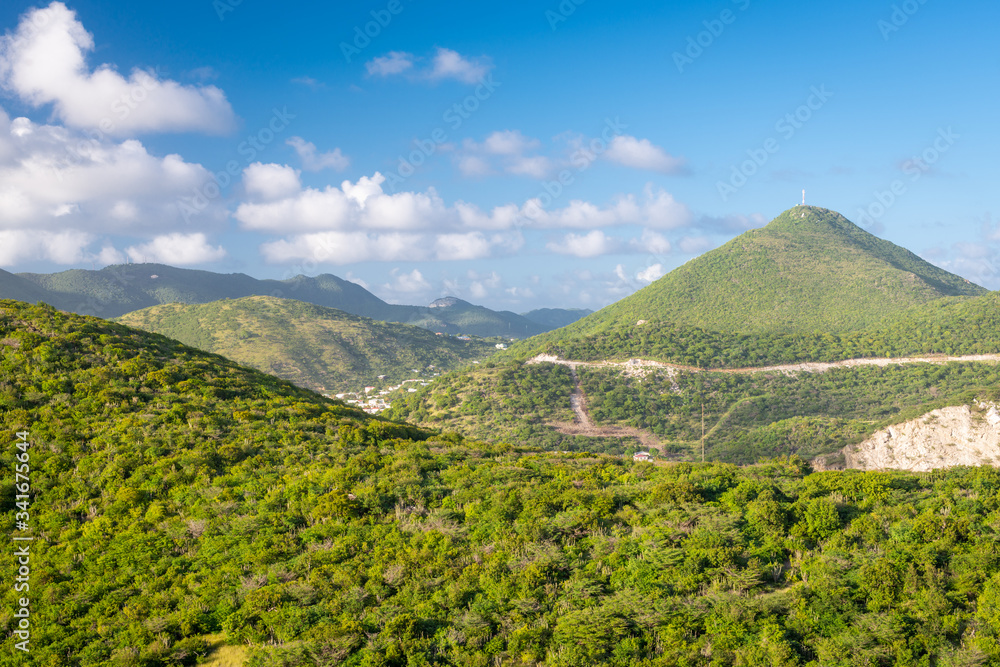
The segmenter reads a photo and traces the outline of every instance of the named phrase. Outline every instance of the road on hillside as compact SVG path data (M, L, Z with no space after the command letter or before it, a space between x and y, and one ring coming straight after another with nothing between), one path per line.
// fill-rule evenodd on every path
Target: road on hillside
M941 365L951 363L1000 362L1000 354L967 355L962 356L933 355L917 357L885 358L863 358L829 362L811 362L747 368L707 369L640 359L631 359L625 362L605 361L587 362L561 359L554 355L541 354L524 363L531 365L550 363L570 367L574 386L570 401L575 418L573 424L559 423L549 424L566 435L581 435L595 437L633 437L638 439L644 447L660 450L660 440L651 432L630 427L607 426L603 427L594 425L587 410L586 399L577 370L581 367L610 368L621 368L627 377L644 377L651 372L666 370L671 379L674 391L679 392L679 387L674 379L678 372L700 373L705 372L715 372L741 374L776 372L791 376L799 372L820 373L839 368L850 368L868 366L884 367L920 363Z

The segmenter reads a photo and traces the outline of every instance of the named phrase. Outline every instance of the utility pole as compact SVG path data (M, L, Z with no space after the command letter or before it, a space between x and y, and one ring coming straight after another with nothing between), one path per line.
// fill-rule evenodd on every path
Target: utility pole
M702 458L702 462L705 463L705 433L704 410L704 403L702 402L701 410L702 416L702 433L701 440Z

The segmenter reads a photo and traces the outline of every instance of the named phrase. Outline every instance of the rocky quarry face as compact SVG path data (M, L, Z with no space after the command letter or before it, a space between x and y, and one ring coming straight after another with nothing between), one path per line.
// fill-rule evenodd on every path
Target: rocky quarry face
M977 402L973 405L954 406L934 410L916 419L880 430L860 444L846 446L840 453L817 458L813 463L817 470L850 468L864 470L895 469L913 471L923 471L954 466L1000 465L1000 412L994 403Z

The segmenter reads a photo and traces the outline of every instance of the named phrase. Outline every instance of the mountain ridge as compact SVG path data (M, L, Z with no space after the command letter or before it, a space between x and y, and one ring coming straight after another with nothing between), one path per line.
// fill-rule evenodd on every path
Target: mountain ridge
M550 329L543 325L509 311L496 311L460 300L448 308L401 305L387 303L361 286L331 274L323 274L313 277L301 275L284 280L257 279L242 273L226 274L173 267L162 264L128 264L107 266L99 270L72 269L54 274L25 273L17 274L6 272L0 274L0 296L36 303L42 300L62 310L110 319L138 310L166 303L201 303L252 296L271 296L295 299L373 319L417 326L441 333L524 338Z

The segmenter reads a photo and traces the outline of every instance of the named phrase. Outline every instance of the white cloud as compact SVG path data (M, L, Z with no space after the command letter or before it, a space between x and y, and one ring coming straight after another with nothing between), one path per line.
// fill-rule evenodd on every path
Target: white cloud
M366 69L369 76L386 77L411 73L411 80L423 80L436 81L452 79L468 84L477 83L490 72L493 67L488 58L470 59L453 50L439 47L431 60L430 66L422 68L418 71L417 66L418 59L414 54L400 51L393 51L383 56L377 57L366 63Z
M460 172L465 176L470 177L477 177L489 174L493 171L488 161L478 156L472 155L465 155L458 158L458 164Z
M525 137L519 130L507 130L503 131L495 131L485 139L482 145L483 150L491 154L520 156L530 150L537 150L540 146L540 141L533 138Z
M449 234L391 232L329 231L297 235L261 244L260 251L267 262L277 264L304 261L342 265L363 262L438 261L470 260L515 252L523 246L524 240L519 232L510 232L487 235L477 232Z
M65 265L94 260L94 256L87 252L87 247L96 239L93 235L74 230L56 231L16 230L0 230L0 265L13 266L34 260L46 260Z
M385 77L400 74L410 70L414 65L414 55L409 53L393 51L384 56L374 58L366 64L367 73L371 76L378 76Z
M315 91L326 88L326 85L319 81L309 76L303 76L299 77L291 78L291 82L297 84L305 86Z
M244 187L248 194L267 200L281 199L295 194L302 188L298 172L287 165L267 164L257 162L248 166L243 173L243 181Z
M658 279L664 275L663 267L660 263L656 263L637 273L636 277L640 282L647 283L651 283Z
M492 65L484 58L476 60L471 60L452 50L439 47L433 61L433 68L429 74L429 78L436 80L451 78L469 84L476 83L492 69Z
M566 234L560 241L547 244L548 249L559 254L567 254L582 258L590 258L602 255L611 254L618 251L621 244L617 239L607 236L602 230L594 230L586 234L580 235L572 233Z
M203 166L186 162L177 154L161 158L150 155L139 141L126 139L123 143L87 138L84 134L58 126L36 124L25 118L10 119L0 108L0 229L59 230L69 228L90 233L136 233L144 235L185 223L177 202L194 194L213 177ZM221 201L210 200L198 220L211 225L228 217Z
M538 149L542 145L538 139L527 137L517 130L494 131L481 144L466 138L455 158L461 172L464 176L482 176L500 170L507 173L539 179L548 177L554 170L553 161L548 157L541 155L528 155L527 153ZM498 163L494 169L494 162Z
M661 234L649 229L644 229L640 238L633 242L637 250L659 255L670 253L672 247L670 241Z
M683 159L671 156L662 148L654 145L647 139L640 139L627 135L620 135L613 138L604 155L607 160L625 166L637 169L655 171L667 174L674 174L681 173L684 169L685 163Z
M348 168L350 164L350 159L342 154L340 148L335 148L332 152L318 153L316 145L299 137L295 136L286 141L286 144L292 146L302 161L304 170L314 172L329 168L339 172Z
M408 273L394 269L391 273L393 278L392 282L382 287L392 292L408 294L423 293L429 291L431 287L430 283L425 279L419 270L415 269Z
M173 233L167 235L159 236L147 243L141 245L129 247L126 251L133 261L142 262L153 262L174 265L184 265L210 263L222 259L227 253L221 246L213 247L208 243L205 233L186 234L178 233Z
M532 156L528 157L520 157L509 162L506 168L506 172L514 174L528 176L532 178L539 179L545 178L552 173L553 169L551 161L546 156Z
M60 2L53 2L47 8L30 10L22 18L17 31L0 39L0 85L35 107L52 103L55 116L71 127L95 129L112 136L128 136L143 132L170 132L201 131L215 134L229 132L236 125L233 111L222 90L214 86L185 86L171 80L162 80L154 73L135 68L127 79L107 64L91 71L86 62L86 53L94 49L94 38L76 18L76 13Z

